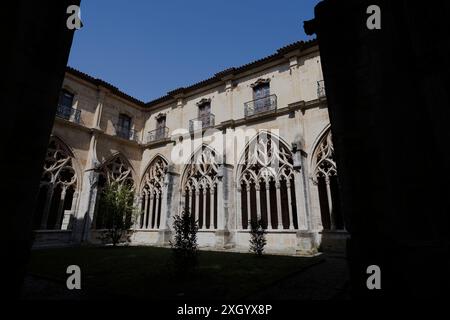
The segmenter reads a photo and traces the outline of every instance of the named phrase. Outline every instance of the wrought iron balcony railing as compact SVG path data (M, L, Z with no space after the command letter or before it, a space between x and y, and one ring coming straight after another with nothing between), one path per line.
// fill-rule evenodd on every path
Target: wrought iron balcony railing
M191 132L196 130L203 129L214 126L215 124L215 118L214 114L208 114L203 116L189 121L189 129Z
M265 97L264 97L253 100L245 103L244 105L245 115L246 117L254 115L260 113L268 111L272 111L276 110L277 106L277 96L275 95L270 95Z
M81 111L67 106L62 105L58 105L57 107L56 116L63 119L77 123L80 123L80 117Z
M158 141L168 138L169 128L165 127L160 127L147 133L146 142L147 143Z
M321 98L326 97L326 93L325 89L324 80L322 80L317 82L317 92L318 98Z
M116 124L114 125L116 137L117 136L120 137L124 139L138 142L138 136L136 130L121 126L122 125Z

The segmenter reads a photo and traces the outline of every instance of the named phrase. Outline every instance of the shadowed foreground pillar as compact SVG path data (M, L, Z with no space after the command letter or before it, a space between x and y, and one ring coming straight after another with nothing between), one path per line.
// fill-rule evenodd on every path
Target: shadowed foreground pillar
M449 290L449 231L450 208L448 204L450 171L447 167L450 163L449 145L450 99L449 71L450 65L449 38L446 32L450 13L448 1L430 1L425 4L406 0L382 1L350 0L346 1L326 0L315 7L315 19L305 23L305 32L317 34L320 50L339 177L340 191L346 227L351 235L347 248L351 276L352 292L355 297L388 297L395 298L408 296L432 298L441 296ZM365 24L369 16L366 12L369 5L378 5L381 10L381 30L369 30ZM366 283L369 276L366 271L369 265L378 265L381 269L381 290L368 290Z
M18 1L8 2L8 8L2 19L2 55L2 81L0 99L0 105L2 106L1 145L6 154L2 158L2 168L6 169L2 175L1 191L2 197L2 220L5 227L3 234L5 238L2 243L6 250L3 250L2 265L4 269L2 287L4 293L12 298L19 296L28 259L32 235L31 231L32 219L45 154L56 111L58 96L64 76L73 34L66 26L67 15L66 10L70 4L79 4L79 1L60 1L49 3L38 1Z

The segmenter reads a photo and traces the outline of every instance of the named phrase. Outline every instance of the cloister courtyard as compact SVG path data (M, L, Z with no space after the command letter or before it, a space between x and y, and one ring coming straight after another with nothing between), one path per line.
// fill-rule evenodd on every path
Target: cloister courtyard
M267 254L260 257L250 253L240 253L209 251L199 251L197 267L185 277L177 276L172 249L144 246L96 247L82 247L42 249L33 250L23 294L23 299L92 299L127 298L184 300L189 299L217 300L274 298L279 299L340 299L346 297L347 276L347 267L345 258L327 255L319 255L312 257L284 256ZM81 290L67 290L66 280L69 276L66 272L68 265L78 265L81 270Z

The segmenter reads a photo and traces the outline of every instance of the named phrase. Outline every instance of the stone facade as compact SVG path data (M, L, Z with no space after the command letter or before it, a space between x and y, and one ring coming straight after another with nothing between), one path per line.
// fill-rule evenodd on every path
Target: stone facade
M200 246L221 249L248 250L249 220L261 218L267 229L268 250L309 254L316 252L321 243L321 230L340 228L338 219L333 215L337 211L334 180L336 174L320 60L317 42L296 43L280 49L273 55L241 67L228 69L192 86L175 90L147 104L128 96L105 82L68 67L63 86L67 99L61 99L54 125L44 175L55 171L54 177L42 178L39 206L35 215L36 245L58 242L77 243L83 241L96 242L103 226L98 213L98 200L102 186L112 180L127 181L133 184L136 196L135 202L142 212L133 229L131 241L136 244L167 245L171 235L173 216L189 209L196 215L200 227L198 238Z

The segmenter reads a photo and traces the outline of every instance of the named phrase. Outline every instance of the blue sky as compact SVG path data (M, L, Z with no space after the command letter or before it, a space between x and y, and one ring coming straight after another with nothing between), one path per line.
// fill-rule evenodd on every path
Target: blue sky
M310 39L303 31L303 21L313 18L313 8L320 0L167 0L163 1L157 0L81 0L81 14L84 27L76 32L69 59L69 65L93 76L101 78L129 94L146 102L164 95L171 90L201 81L226 68L242 65L274 53L276 49L292 42Z

